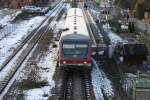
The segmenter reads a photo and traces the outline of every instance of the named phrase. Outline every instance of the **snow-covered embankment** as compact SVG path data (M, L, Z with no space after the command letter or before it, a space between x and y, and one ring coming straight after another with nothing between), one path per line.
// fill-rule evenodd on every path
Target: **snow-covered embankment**
M99 68L99 67L94 59L93 60L93 67L91 75L92 79L92 83L94 92L96 99L97 100L104 100L104 94L111 100L111 99L114 95L114 91L112 87L111 82L107 77L103 70Z

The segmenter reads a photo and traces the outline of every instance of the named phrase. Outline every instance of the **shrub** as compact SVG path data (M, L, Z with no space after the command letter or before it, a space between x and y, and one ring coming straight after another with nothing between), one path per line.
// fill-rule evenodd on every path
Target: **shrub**
M48 83L46 79L42 79L40 74L39 71L39 67L34 65L31 65L30 68L26 69L26 71L28 75L26 78L22 79L21 84L21 88L27 89L38 88L43 87L41 86L46 86Z

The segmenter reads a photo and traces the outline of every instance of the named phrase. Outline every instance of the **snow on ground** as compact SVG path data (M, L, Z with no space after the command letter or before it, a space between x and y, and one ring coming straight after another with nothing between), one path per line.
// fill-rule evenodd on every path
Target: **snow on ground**
M21 9L15 9L3 8L5 9L0 9L0 19L1 19L6 16L9 15L11 15L15 13Z
M17 29L15 30L17 31L11 32L13 33L0 41L0 66L1 66L3 62L7 59L7 57L11 55L16 47L20 44L23 38L24 37L28 35L30 31L37 27L37 26L41 20L42 22L43 18L44 17L35 17L31 19L31 21L30 19L28 23L27 21L21 22L23 23L19 25L21 26ZM24 47L15 57L13 61L10 61L12 62L8 64L3 70L3 71L0 72L0 80L3 80L8 73L10 73L11 70L14 70L14 68L13 68L16 63L15 62L17 61L18 57L20 54L24 49ZM35 22L37 21L35 20L39 20L39 22ZM25 46L26 47L28 44L25 45Z
M61 29L63 28L64 24L64 19L63 18L58 22L57 23L54 31L57 32Z
M0 31L0 41L8 35L9 35L19 27L18 23L11 24L9 23L8 22L7 26L3 27Z
M125 41L118 35L109 29L111 28L108 23L108 26L106 23L105 25L103 25L104 30L108 33L108 37L110 38L112 44L123 43L125 43Z
M10 31L9 35L4 38L0 40L0 65L6 60L8 56L12 54L14 50L21 42L25 36L26 36L34 29L43 21L45 17L38 16L38 17L31 18L30 20L21 22L17 24L16 23L14 27L12 24L12 27L16 28L14 29L11 31ZM9 31L7 30L6 30L7 32ZM1 32L0 34L2 34Z
M63 9L66 11L70 8L70 4L69 3L65 3L64 5L63 1L59 3L56 7L58 7L57 10L54 9L51 10L45 15L48 16L51 15L52 18L54 16L56 15L57 12L60 10L60 8ZM54 13L52 13L53 12L53 10L55 10L55 12ZM51 14L52 13L52 14Z
M62 0L58 5L54 6L56 7L51 10L46 14L46 16L50 16L51 14L51 18L52 16L53 18L60 9L61 8L63 8L64 7L63 2ZM57 6L59 8L55 9Z
M112 88L111 82L107 77L105 73L104 73L102 69L101 70L94 59L93 62L94 64L91 75L92 79L92 83L94 91L94 92L96 99L97 100L104 100L103 93L110 99L114 96L114 90Z
M57 33L60 27L62 27L61 30L63 27L62 28L64 21L63 17L62 19L61 17L61 21L56 22L58 21L54 21L50 23L50 27L54 30L54 33ZM70 4L66 3L64 6L63 3L61 3L58 5L56 6L60 6L62 10L63 8L67 11L70 7ZM55 14L56 16L56 14L59 9L55 11L51 16L52 18ZM53 11L49 11L46 15L47 16L49 16L52 12ZM62 5L63 5L63 6L62 7Z
M46 100L49 98L47 97L43 97L44 93L47 94L48 94L49 90L49 88L45 87L41 88L34 89L27 91L26 95L25 100Z
M125 92L126 90L126 93L131 93L131 89L132 90L134 86L134 82L133 78L137 77L137 75L130 73L126 73L125 77L128 77L126 78L122 81L122 86L124 90ZM131 94L127 94L129 95Z
M106 32L108 32L108 36L110 39L112 44L123 43L124 43L122 38L113 32L109 30Z
M49 88L50 87L46 86L42 88L38 88L27 91L25 95L26 95L25 100L48 100L48 96L43 96L49 94Z
M90 12L94 18L95 19L99 19L100 17L100 11L92 9L90 9Z
M9 15L5 16L4 18L0 19L0 24L1 26L5 26L5 25L9 24L10 19L11 21L11 16Z
M54 33L56 33L61 29L63 29L64 25L65 18L64 20L65 15L63 15L61 19L57 22L57 21L52 22L50 25L50 26L54 31ZM66 4L65 9L66 13L69 9L70 7L70 4Z
M47 79L48 83L48 86L40 87L42 88L37 88L26 91L25 92L25 96L26 100L47 100L49 95L50 96L52 96L51 90L55 87L55 80L54 82L53 77L55 73L55 69L57 61L56 59L57 55L57 50L55 49L51 49L52 47L50 46L48 51L46 52L46 56L42 57L37 65L42 69L46 69L47 70L40 71L42 80L45 79ZM62 17L58 22L54 22L51 24L49 25L53 28L54 32L54 33L58 31L63 28L64 21L64 17ZM48 96L44 96L45 94L48 95Z
M52 22L50 25L54 32L55 33L56 33L61 29L63 29L64 25L64 15L58 22L56 21Z
M5 9L1 9L0 12L0 25L3 26L4 26L11 23L9 22L12 21L16 16L17 15L22 12L16 9L15 10L6 8Z
M25 100L46 100L49 98L47 97L52 95L51 93L51 89L55 87L55 80L54 82L53 77L55 73L56 62L57 63L56 59L57 55L56 57L57 50L55 49L51 49L51 47L50 47L46 54L46 56L42 57L37 65L42 69L46 69L47 70L40 71L41 75L41 78L46 79L47 79L48 83L48 85L40 88L36 88L28 90L23 91L25 92ZM44 95L48 95L49 96L44 96Z
M33 52L37 46L37 44L32 50L31 52L25 60L21 66L13 77L10 81L9 84L4 91L4 93L3 91L1 95L0 96L0 100L3 100L4 95L6 94L14 82L18 77L19 76L21 71L22 71L25 66L25 65L28 61L28 59L32 56ZM15 63L12 63L15 62L15 59L14 62L13 60L11 64L8 65L8 68L4 67L6 68L4 70L6 71L1 71L0 74L0 80L4 80L3 79L7 74L8 76L8 70L10 73L11 69L15 69L11 66L14 66ZM19 56L15 57L15 58L19 58L17 57ZM22 50L24 50L23 48Z
M50 49L53 47L50 47L46 57L42 59L41 60L38 64L38 66L40 66L42 68L50 68L47 70L48 71L43 73L42 71L42 77L47 77L49 85L52 87L56 86L55 85L55 82L53 80L53 76L55 72L55 69L57 61L56 58L57 60L57 49Z
M103 25L104 30L108 33L108 37L110 38L112 44L123 43L125 43L125 41L118 35L112 31L110 29L112 28L108 25L110 24L107 24ZM99 19L100 15L99 11L98 11L91 9L90 10L90 11L95 19Z
M67 2L65 7L66 13L71 7L72 6L68 3Z

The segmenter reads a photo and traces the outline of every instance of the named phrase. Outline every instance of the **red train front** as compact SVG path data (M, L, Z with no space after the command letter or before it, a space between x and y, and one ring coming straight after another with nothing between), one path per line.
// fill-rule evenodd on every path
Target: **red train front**
M83 68L91 69L91 40L87 29L86 24L84 19L82 10L78 8L72 8L68 11L64 27L64 29L67 29L63 32L62 33L59 42L59 49L58 60L60 68L74 68L85 69Z

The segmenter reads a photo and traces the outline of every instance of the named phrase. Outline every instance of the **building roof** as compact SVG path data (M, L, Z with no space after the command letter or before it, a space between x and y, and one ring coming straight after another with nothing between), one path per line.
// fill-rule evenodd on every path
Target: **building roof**
M136 88L145 88L150 89L150 76L148 77L141 77L136 79Z

